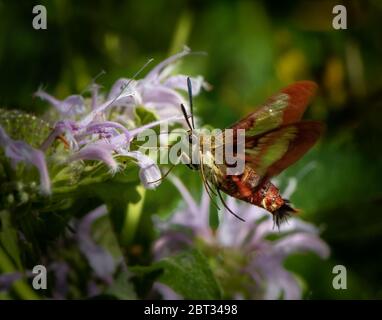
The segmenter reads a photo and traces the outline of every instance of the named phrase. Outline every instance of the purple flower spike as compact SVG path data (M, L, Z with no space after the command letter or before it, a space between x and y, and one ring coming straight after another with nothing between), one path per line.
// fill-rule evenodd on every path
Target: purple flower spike
M51 190L51 185L47 167L45 160L45 157L42 151L34 148L29 145L23 141L11 139L6 133L4 129L0 125L0 146L5 150L5 154L11 161L13 167L16 167L17 163L22 162L34 165L38 169L40 176L40 185L41 193L46 194L50 194Z

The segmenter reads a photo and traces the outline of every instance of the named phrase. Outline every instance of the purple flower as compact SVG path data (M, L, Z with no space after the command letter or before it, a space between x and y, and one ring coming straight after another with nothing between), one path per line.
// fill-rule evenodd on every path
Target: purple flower
M69 289L68 286L68 280L67 278L69 270L69 265L65 262L57 261L52 263L47 267L48 271L52 271L55 279L55 283L53 288L53 299L62 299L66 298L67 293ZM27 279L33 278L36 275L30 270L26 270L22 272L18 271L2 274L0 276L0 292L5 291L9 291L16 281L24 278Z
M70 162L78 160L97 160L101 161L110 168L110 173L113 174L118 171L118 164L111 153L114 151L114 146L107 143L97 142L92 144L91 144L84 147L80 150L74 153L68 157L67 161Z
M168 58L160 63L154 68L142 79L135 81L125 78L119 79L113 86L108 96L109 100L115 99L120 93L122 88L129 83L130 91L136 99L138 103L148 108L155 110L160 119L168 118L173 115L182 115L180 107L180 104L187 106L186 99L177 91L182 91L187 92L187 75L170 75L176 61L192 53L186 46L183 51ZM194 96L198 95L203 87L208 90L209 86L201 76L191 78ZM128 103L120 106L132 106ZM183 118L181 117L181 121L183 124Z
M36 149L32 147L24 141L16 140L11 139L6 133L4 129L0 125L0 145L4 150L6 155L11 161L12 166L16 169L16 165L20 162L23 162L28 165L29 164L34 165L38 169L40 176L40 185L41 193L46 194L50 194L51 188L50 180L46 163L44 153L40 150Z
M291 218L288 223L281 226L279 231L273 228L273 222L271 216L264 209L228 197L227 202L228 207L246 220L243 224L226 210L221 211L219 227L216 231L212 231L209 226L209 216L210 200L206 192L203 192L200 204L194 200L184 185L178 178L171 176L171 180L183 196L186 206L173 214L168 221L157 221L157 225L162 231L161 237L157 241L154 247L154 253L157 259L172 253L183 246L189 245L199 239L196 243L203 242L202 249L206 252L213 252L214 257L219 253L230 256L218 263L218 270L214 270L218 276L225 273L225 277L237 277L243 281L242 292L225 284L226 279L222 278L223 288L230 297L234 298L243 297L250 298L277 299L281 297L285 299L300 299L302 295L302 290L294 275L282 265L286 257L294 253L313 252L322 258L327 258L329 254L329 248L325 242L319 238L318 229L314 226L295 217ZM192 237L171 228L175 225L186 227L192 231ZM160 291L166 299L166 291L160 290Z
M161 173L156 163L152 159L138 151L134 151L130 152L126 152L125 155L130 157L136 160L136 162L140 168L139 176L141 181L145 188L150 189L154 189L160 184L161 180Z
M41 146L41 150L46 151L58 137L64 137L70 150L65 156L67 162L82 160L95 160L100 161L110 168L110 173L113 174L118 171L118 156L128 156L134 159L141 169L139 175L143 184L148 188L154 188L160 184L160 170L153 161L142 153L136 151L130 152L130 144L137 135L147 129L152 128L161 124L175 122L184 123L184 118L180 110L180 104L186 101L178 91L187 91L186 75L169 75L174 62L190 53L190 49L186 49L181 52L165 60L152 69L144 78L139 80L121 79L114 84L106 98L99 94L99 86L94 83L90 86L91 96L90 102L76 94L60 101L40 89L35 95L51 103L61 113L61 119L56 122L53 130ZM139 127L130 126L134 120L128 110L140 105L154 109L159 116L159 120ZM201 76L191 79L194 86L193 95L198 94L202 87L207 87ZM111 108L119 107L120 108L111 112ZM124 124L130 124L129 129Z
M20 272L13 272L9 273L5 273L0 275L0 292L9 290L15 281L16 281L22 278L23 274Z

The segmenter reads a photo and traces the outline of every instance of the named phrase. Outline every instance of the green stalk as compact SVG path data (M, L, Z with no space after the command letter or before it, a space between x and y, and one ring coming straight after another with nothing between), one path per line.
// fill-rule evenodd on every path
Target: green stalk
M145 188L141 185L137 186L137 191L141 198L139 202L135 203L128 203L126 211L126 217L120 236L122 245L127 245L131 244L134 239L139 222L141 217L144 201L145 195Z
M180 51L187 43L192 26L192 16L189 11L184 11L186 12L183 12L178 21L173 38L170 49L170 55L172 55Z
M105 199L107 204L111 220L121 248L124 248L132 244L135 237L137 228L141 217L145 194L145 188L141 185L135 185L130 187L126 186L124 192L117 198L111 198ZM128 194L135 194L134 198L139 196L139 200L134 203Z

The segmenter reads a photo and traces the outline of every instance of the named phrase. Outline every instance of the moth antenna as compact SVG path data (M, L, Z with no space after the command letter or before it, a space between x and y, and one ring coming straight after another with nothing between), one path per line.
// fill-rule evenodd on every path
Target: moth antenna
M184 105L182 103L181 105L181 109L183 114L188 126L191 129L189 130L193 130L193 129L189 121L189 115L188 117L187 112Z
M192 86L191 80L190 77L187 77L187 84L189 100L189 103L191 115L192 125L193 129L195 129L194 119L193 104Z
M217 192L220 199L224 207L234 216L238 219L244 222L245 222L245 220L239 216L229 208L224 199L219 189L217 189Z
M176 164L172 165L168 171L158 179L157 180L148 182L150 184L152 184L160 181L166 178L175 166L175 165Z

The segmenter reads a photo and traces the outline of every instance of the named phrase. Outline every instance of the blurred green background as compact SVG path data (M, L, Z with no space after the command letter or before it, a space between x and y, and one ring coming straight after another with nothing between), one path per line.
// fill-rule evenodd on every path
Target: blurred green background
M280 2L258 1L100 1L29 1L0 1L0 107L16 108L39 114L47 110L48 105L31 97L41 84L49 92L60 98L76 93L81 93L102 69L107 73L98 80L106 89L118 78L131 76L151 57L157 62L181 49L185 44L195 51L206 51L208 56L190 56L183 61L181 72L193 75L202 74L214 89L196 98L197 113L203 123L223 128L250 112L270 95L283 86L300 79L314 79L320 86L319 95L307 112L306 117L324 121L328 128L320 144L297 164L286 171L283 177L295 176L299 178L298 187L291 200L298 207L303 209L302 217L322 227L322 235L332 249L331 260L322 262L314 256L289 258L286 265L301 274L308 280L308 299L327 298L382 298L382 191L381 182L382 156L380 140L382 131L382 34L381 29L382 1L286 1ZM332 286L332 267L338 264L346 265L348 273L348 290L334 290ZM32 25L32 9L38 3L47 7L48 30L33 30ZM333 6L341 3L347 7L347 30L334 30L332 26ZM151 214L161 211L151 190L144 210ZM168 197L170 185L167 181L156 193ZM201 187L197 175L187 172L191 184ZM314 164L314 169L302 176L301 171L308 164ZM147 219L142 219L140 235L144 238Z

